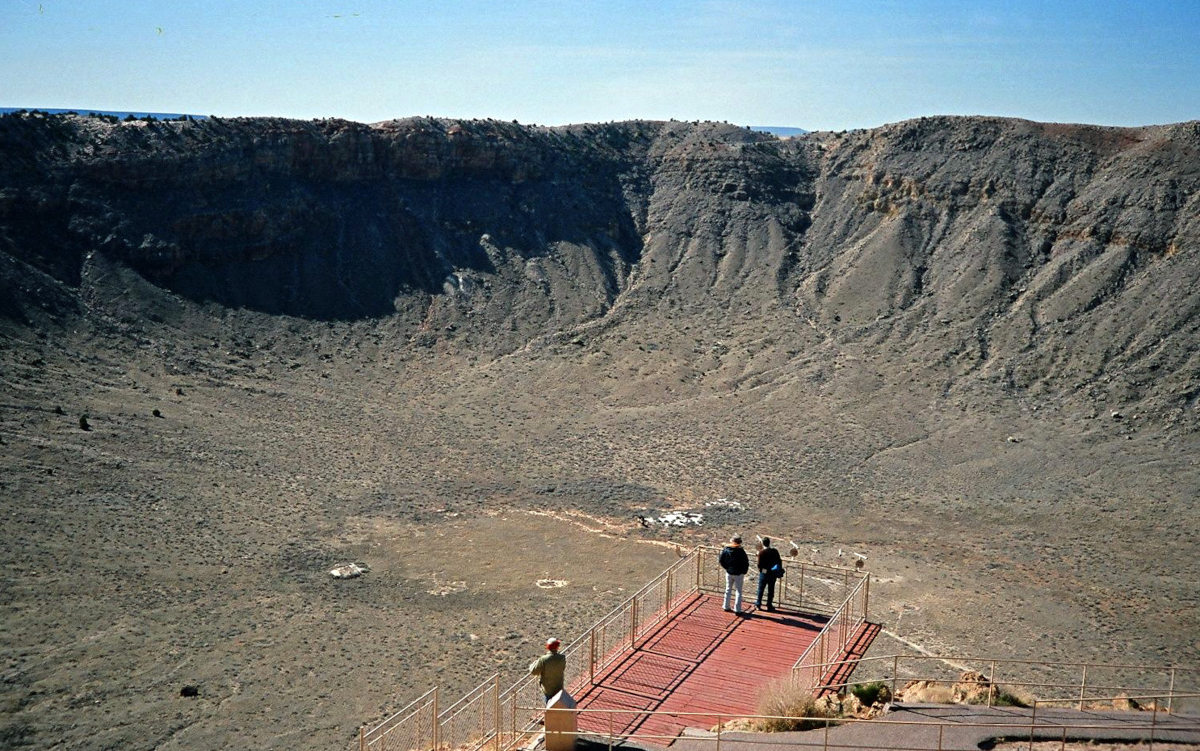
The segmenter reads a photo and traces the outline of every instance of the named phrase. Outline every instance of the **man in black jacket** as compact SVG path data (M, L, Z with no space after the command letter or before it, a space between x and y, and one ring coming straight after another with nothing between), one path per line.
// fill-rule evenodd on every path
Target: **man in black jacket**
M762 608L763 593L765 588L767 594L766 601L766 611L775 611L773 604L775 584L777 575L773 569L778 565L782 571L782 564L779 552L771 546L771 539L763 536L762 541L763 549L758 552L757 561L757 567L759 571L759 576L756 603L756 608Z
M731 593L734 596L734 612L741 614L742 610L742 591L744 578L749 566L748 557L742 546L741 536L733 536L727 546L722 549L719 558L719 563L726 573L726 582L723 608L726 612L730 612Z

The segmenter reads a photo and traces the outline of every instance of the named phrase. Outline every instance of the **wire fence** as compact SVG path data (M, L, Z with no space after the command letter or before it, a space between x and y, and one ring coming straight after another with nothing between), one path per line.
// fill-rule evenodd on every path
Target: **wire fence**
M407 751L424 748L437 748L439 744L436 737L437 727L437 698L438 690L434 688L408 705L369 730L360 731L359 742L360 751Z

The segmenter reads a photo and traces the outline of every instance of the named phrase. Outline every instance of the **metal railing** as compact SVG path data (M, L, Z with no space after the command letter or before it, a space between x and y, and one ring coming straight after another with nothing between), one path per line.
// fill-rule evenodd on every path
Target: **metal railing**
M1016 688L1031 693L1028 699L1046 703L1072 703L1079 709L1089 708L1120 694L1153 693L1166 699L1165 710L1200 712L1200 704L1192 698L1187 699L1183 708L1176 706L1180 696L1200 690L1200 667L1191 666L1077 662L1059 662L952 655L903 654L818 663L812 667L826 676L835 675L840 669L854 663L855 684L879 682L889 685L893 696L911 682L922 682L928 687L944 687L944 693L963 681L963 673L972 672L988 687ZM826 682L822 688L838 691L848 688L851 682ZM988 689L983 703L991 707L997 696L997 691Z
M409 751L413 749L429 747L438 748L437 729L437 703L438 689L434 688L369 730L360 730L359 739L359 751Z
M816 694L820 688L828 688L828 682L836 676L839 670L849 666L853 660L839 660L845 653L851 639L855 638L862 626L866 623L869 591L869 577L863 576L855 585L815 639L798 658L791 671L791 679L796 689L804 693Z
M882 718L826 717L800 718L779 715L733 714L626 709L576 709L581 725L597 728L577 733L611 749L624 743L666 746L678 736L639 731L623 732L617 730L618 726L642 728L651 717L666 717L678 720L677 724L692 727L701 724L713 727L707 734L691 734L688 741L713 743L718 751L723 742L730 743L729 732L738 732L738 745L766 745L777 749L782 741L772 733L725 729L725 722L735 720L752 723L806 719L813 729L803 736L791 735L785 740L789 747L829 750L845 748L899 751L944 751L948 732L961 733L965 730L988 731L980 734L992 739L1028 741L1031 749L1036 740L1059 742L1062 749L1068 741L1104 738L1116 730L1132 742L1149 741L1148 751L1153 751L1153 743L1183 737L1186 744L1200 742L1200 716L1177 716L1159 709L1166 701L1183 699L1200 700L1200 693L1149 694L1129 696L1094 697L1096 701L1113 701L1128 698L1146 703L1150 709L1117 719L1081 713L1075 716L1058 713L1048 717L1044 708L1050 702L1040 702L1018 714L1011 714L992 722L974 721L957 716L952 720L923 719L918 721ZM867 722L874 727L893 728L896 733L874 732L873 738L831 739L830 730ZM539 727L522 734L531 743L543 732ZM911 728L920 732L907 732L901 745L899 736Z
M527 674L504 691L496 674L441 712L438 708L438 691L433 690L371 729L360 728L359 751L478 751L489 745L497 751L509 750L538 724L542 709L523 707L520 700L542 697L536 678ZM725 579L716 562L721 548L698 545L590 627L586 632L559 651L567 658L566 688L573 695L591 683L627 649L634 648L668 619L673 611L699 593L723 593ZM868 576L865 572L786 560L787 574L777 582L777 603L816 615L831 617L817 638L830 649L849 638L843 634L851 617L865 619ZM831 625L842 630L832 636L825 635ZM847 599L855 595L857 604L847 610Z
M857 586L869 578L868 572L842 567L804 562L797 559L783 558L786 576L776 581L776 603L810 614L831 616L846 601ZM697 550L700 557L697 561L697 587L701 592L720 593L724 591L724 575L717 562L721 548L712 546L700 546ZM749 596L753 597L752 587L756 587L752 551L751 556L751 573L747 575L746 585Z

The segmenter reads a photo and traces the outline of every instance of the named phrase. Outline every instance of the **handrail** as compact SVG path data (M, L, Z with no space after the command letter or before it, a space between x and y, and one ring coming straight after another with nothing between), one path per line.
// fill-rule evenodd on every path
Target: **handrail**
M1103 663L1080 661L1053 661L1007 658L985 657L971 655L941 654L913 654L909 653L860 658L857 662L862 663L891 660L896 657L912 660L927 660L947 662L962 662L1022 664L1059 667L1081 667L1086 666L1102 668L1141 670L1173 670L1189 672L1200 672L1200 666L1167 664L1149 665L1143 664Z
M648 718L655 716L714 718L716 729L706 734L688 735L689 741L714 742L719 750L726 720L784 720L807 719L826 731L816 740L802 740L792 735L785 740L789 746L828 749L851 748L873 751L941 751L945 731L952 728L957 731L968 729L997 731L996 738L1014 738L1013 732L1028 733L1031 740L1053 733L1055 739L1087 738L1086 731L1106 732L1118 727L1124 732L1145 733L1145 737L1130 739L1156 741L1156 733L1194 733L1200 741L1200 716L1169 715L1157 709L1158 701L1168 697L1160 692L1132 697L1097 697L1096 701L1124 699L1155 700L1154 709L1128 712L1129 717L1113 718L1107 722L1098 722L1093 715L1080 715L1080 723L1056 713L1049 722L1039 723L1035 707L1029 707L1029 714L1011 715L1008 721L967 721L960 716L948 721L922 720L901 720L885 718L827 717L798 718L794 716L724 712L687 712L664 710L642 710L630 708L608 709L579 708L568 711L580 716L592 714L629 717L626 726L642 727ZM932 738L923 745L900 746L892 739L881 740L879 745L870 745L870 739L856 738L853 744L831 743L828 729L834 726L848 726L866 722L874 726L937 730L936 746ZM615 741L642 741L673 740L679 736L640 732L616 733L609 722L609 731L581 730L577 734L604 740L613 748ZM779 746L782 741L771 732L741 730L737 742L741 744ZM1172 693L1175 699L1200 699L1200 692ZM1150 716L1140 722L1131 721L1137 714ZM530 734L545 732L538 728L526 732Z
M361 748L368 744L374 743L372 736L384 734L399 724L408 720L420 710L429 705L429 699L437 693L438 689L434 687L369 730L360 730L359 744ZM406 715L403 719L397 720L401 715Z
M841 629L841 639L836 653L841 655L844 651L849 633L857 630L866 619L866 609L865 604L862 614L849 624L840 623L846 618L847 608L867 585L868 577L864 576L838 607L817 636L804 650L794 664L791 671L793 682L799 680L801 689L810 692L815 692L824 685L823 680L827 672L824 668L829 664L825 661L826 634L831 632L836 628ZM801 672L807 670L815 671L810 680L805 682ZM813 659L819 652L821 658L819 662ZM815 672L820 667L820 672Z

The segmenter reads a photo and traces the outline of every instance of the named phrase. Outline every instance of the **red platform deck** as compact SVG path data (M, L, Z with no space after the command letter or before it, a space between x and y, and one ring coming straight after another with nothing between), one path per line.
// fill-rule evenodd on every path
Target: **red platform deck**
M584 712L579 719L580 730L604 735L637 733L639 742L668 746L685 727L710 728L722 719L755 713L761 688L773 679L785 676L825 623L825 617L782 608L774 612L754 611L747 617L723 612L721 596L700 594L681 605L661 627L624 654L576 696L580 709L631 710L635 712ZM842 660L863 655L878 629L868 624L856 635ZM643 715L645 711L709 713L703 716Z

